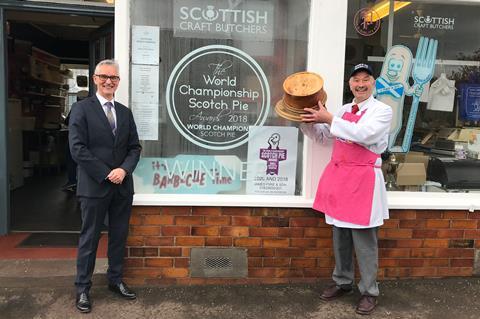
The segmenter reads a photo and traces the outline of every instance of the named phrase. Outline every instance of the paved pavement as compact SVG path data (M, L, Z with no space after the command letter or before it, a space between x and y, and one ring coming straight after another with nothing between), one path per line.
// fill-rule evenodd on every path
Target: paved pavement
M55 273L49 272L49 262L30 264L24 261L0 261L0 318L115 318L166 318L170 319L197 318L217 318L221 319L258 318L266 319L295 318L348 319L352 318L459 319L480 319L480 278L452 278L448 279L385 281L380 284L381 294L376 312L368 317L355 314L354 309L359 296L358 291L339 300L327 303L320 300L319 295L326 282L310 285L304 284L264 286L178 286L156 287L134 287L138 295L138 299L134 301L125 301L114 295L106 288L105 276L101 274L104 264L100 261L100 269L95 276L91 294L93 309L90 314L79 314L74 305L73 276L62 269L62 263L55 262ZM66 262L64 267L71 269L72 265ZM43 274L39 267L45 267Z

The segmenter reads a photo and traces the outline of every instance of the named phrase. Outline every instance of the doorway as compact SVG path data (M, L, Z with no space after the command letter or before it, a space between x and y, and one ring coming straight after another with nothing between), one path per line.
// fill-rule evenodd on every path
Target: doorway
M94 93L90 80L95 64L104 58L113 58L113 7L108 10L87 12L84 8L77 12L73 9L67 12L60 12L45 10L25 10L7 9L4 14L6 42L7 70L6 80L7 86L6 122L8 127L7 140L7 152L9 195L9 231L46 232L78 232L81 224L80 212L75 194L74 164L69 155L68 146L68 128L66 121L72 104L78 100Z

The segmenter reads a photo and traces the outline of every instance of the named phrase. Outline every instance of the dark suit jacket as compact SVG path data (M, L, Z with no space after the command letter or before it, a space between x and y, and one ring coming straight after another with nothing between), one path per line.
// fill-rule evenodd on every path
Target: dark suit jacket
M112 187L119 187L120 193L125 196L132 195L134 191L132 173L139 161L141 146L138 139L138 135L132 112L125 106L115 100L115 108L117 123L116 135L112 133L106 116L101 105L95 95L73 104L69 120L69 138L70 150L73 158L78 165L77 178L77 196L100 198L106 196ZM124 169L127 174L121 185L116 185L105 179L111 170L119 167Z

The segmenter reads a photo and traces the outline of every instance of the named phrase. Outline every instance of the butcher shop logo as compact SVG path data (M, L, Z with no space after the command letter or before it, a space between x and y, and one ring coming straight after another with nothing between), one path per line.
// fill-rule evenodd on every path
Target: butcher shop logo
M428 16L423 16L415 15L414 18L414 27L419 29L446 30L454 30L455 24L455 18L447 17L438 17L432 16L426 15Z
M187 0L174 0L173 22L174 36L179 37L222 38L246 38L251 39L252 35L257 41L271 41L273 37L273 22L274 8L273 4L267 1L241 1Z

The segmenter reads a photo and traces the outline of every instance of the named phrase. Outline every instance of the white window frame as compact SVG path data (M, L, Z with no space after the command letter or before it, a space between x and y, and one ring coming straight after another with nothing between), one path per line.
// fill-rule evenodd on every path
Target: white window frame
M345 53L348 0L327 1L311 0L307 70L321 74L326 80L324 85L328 95L327 106L333 111L342 105L344 78ZM303 153L303 194L298 196L241 195L167 194L134 194L134 205L139 206L219 206L242 207L287 207L308 208L312 206L319 177L331 155L331 143L323 145L317 144L306 138ZM390 209L453 209L473 211L480 208L480 195L473 193L438 193L416 192L388 192L388 201ZM116 0L115 5L115 58L121 66L120 71L120 76L123 80L116 95L117 100L128 105L129 97L129 71L130 15L130 0Z

